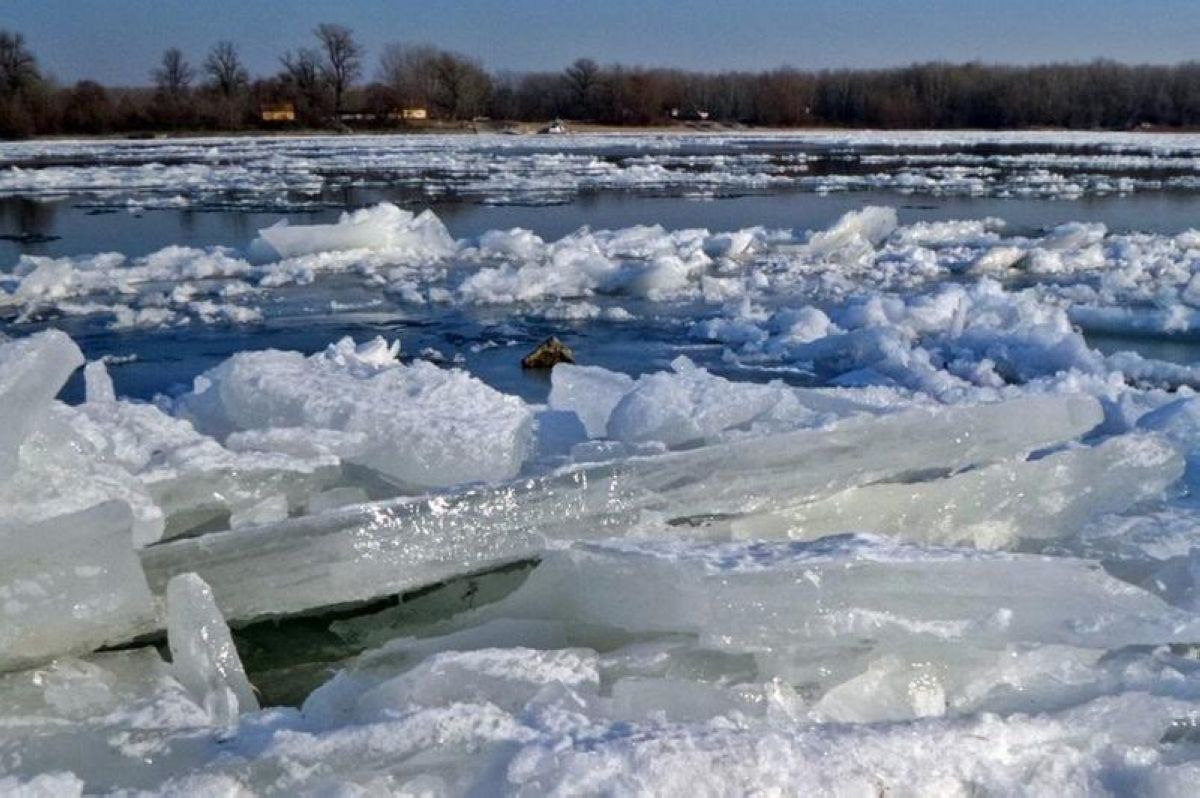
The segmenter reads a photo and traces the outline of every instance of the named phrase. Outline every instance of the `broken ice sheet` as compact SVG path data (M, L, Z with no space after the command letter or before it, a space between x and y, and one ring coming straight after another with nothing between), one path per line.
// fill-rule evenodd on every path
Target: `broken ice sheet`
M537 554L549 541L670 529L677 535L683 527L664 522L699 515L770 512L854 486L937 467L950 470L1018 455L1080 436L1100 422L1102 413L1094 399L1080 396L1037 396L991 405L908 411L887 416L850 418L829 429L800 431L662 455L569 470L561 474L427 498L385 502L257 528L252 534L220 533L152 548L143 557L151 583L161 591L172 574L196 571L211 585L220 608L231 621L276 616L399 593L453 576Z

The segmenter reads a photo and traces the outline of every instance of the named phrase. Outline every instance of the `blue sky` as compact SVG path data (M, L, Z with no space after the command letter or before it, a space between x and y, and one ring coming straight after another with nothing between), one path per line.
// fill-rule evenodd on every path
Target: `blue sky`
M23 32L47 71L68 82L88 75L112 84L144 84L162 49L177 45L197 63L214 40L229 39L237 44L254 74L273 73L281 51L310 43L312 26L325 20L353 27L367 48L369 73L383 44L393 41L428 42L478 56L492 69L558 69L582 55L601 61L705 69L755 69L789 64L806 68L891 65L935 59L1022 63L1051 60L1077 61L1105 57L1134 62L1173 62L1200 57L1200 2L1189 0L777 0L376 0L0 0L0 26Z

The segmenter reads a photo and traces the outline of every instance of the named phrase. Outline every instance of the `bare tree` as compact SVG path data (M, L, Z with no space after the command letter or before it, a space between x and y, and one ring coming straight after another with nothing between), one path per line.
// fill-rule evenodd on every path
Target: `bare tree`
M194 75L194 71L178 48L170 48L163 53L160 67L153 72L153 78L159 92L166 98L173 101L178 101L185 98L190 88Z
M294 54L290 50L279 59L284 71L285 79L303 93L311 93L319 88L321 80L319 57L316 52L305 47Z
M314 33L318 39L324 58L321 67L322 75L333 91L335 115L341 113L343 96L348 88L361 76L363 49L354 39L352 31L344 26L328 23L323 23L316 28Z
M594 101L600 78L600 67L593 59L583 58L576 61L564 71L564 76L572 96L573 104L576 110L574 115L581 117L590 117L593 113Z
M318 121L326 112L326 92L320 66L320 56L315 50L304 48L294 54L290 52L285 53L280 60L283 70L281 78L292 98L297 102L301 116L308 122Z
M448 52L441 52L434 65L437 89L434 100L445 116L452 119L468 119L484 112L492 87L491 78L478 62L464 56Z
M217 93L227 100L231 100L247 86L249 81L248 71L243 66L235 46L230 41L220 41L210 49L203 66L204 71Z
M381 56L378 71L378 79L390 88L400 103L407 107L427 107L432 104L438 85L436 63L440 55L437 49L429 45L394 44L387 45Z
M40 80L40 75L35 57L27 48L22 34L0 30L0 96L12 96L28 89Z
M60 100L62 104L62 125L67 132L89 134L104 133L112 128L116 112L107 90L95 81L80 81L72 88L63 90Z

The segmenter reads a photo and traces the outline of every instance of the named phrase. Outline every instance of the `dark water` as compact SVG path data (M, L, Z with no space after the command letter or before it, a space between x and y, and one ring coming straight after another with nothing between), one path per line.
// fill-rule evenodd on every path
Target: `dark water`
M0 240L0 271L10 270L21 254L61 256L117 251L135 257L172 245L245 247L260 229L287 217L294 225L333 222L344 209L364 207L386 199L414 211L433 208L455 237L472 237L491 229L526 228L551 241L585 226L601 229L656 223L668 229L700 227L718 231L761 225L772 228L814 229L825 227L846 212L870 204L896 207L902 223L995 217L1005 220L1012 234L1034 233L1068 221L1104 222L1113 232L1139 231L1173 233L1200 226L1200 194L1168 192L1082 198L1075 200L1012 198L912 196L892 191L865 191L823 194L792 190L714 199L640 196L616 193L585 195L565 204L548 206L492 205L458 201L431 202L406 190L350 189L325 194L322 209L281 214L271 211L170 209L133 213L123 210L99 212L78 197L45 202L21 198L0 198L0 236L31 237L31 241Z

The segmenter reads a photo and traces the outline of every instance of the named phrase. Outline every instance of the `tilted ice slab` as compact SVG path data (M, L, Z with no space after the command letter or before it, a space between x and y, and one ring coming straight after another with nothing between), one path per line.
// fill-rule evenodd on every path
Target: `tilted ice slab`
M240 533L224 533L153 547L143 553L148 576L158 591L172 575L193 570L211 585L220 607L230 621L283 615L405 591L501 562L535 555L551 541L655 531L667 522L679 534L716 516L771 512L854 486L936 468L952 470L1022 454L1084 434L1103 419L1099 404L1088 396L1037 396L993 405L902 412L892 416L848 419L830 430L807 430L573 470L547 477L425 499L380 503Z
M1126 435L1112 438L1096 446L1074 448L1031 461L1011 461L993 464L941 479L909 483L866 485L777 513L731 519L727 522L731 535L742 538L786 537L810 541L837 532L864 531L935 544L968 544L983 548L1006 548L1018 540L1060 537L1079 530L1090 519L1158 496L1184 474L1184 457L1160 436Z
M19 448L73 371L85 362L82 353L68 335L56 330L50 330L20 340L0 343L0 406L3 410L3 422L0 426L0 484L10 478L18 466Z
M62 654L90 651L104 644L121 642L155 628L153 600L131 539L132 516L127 506L115 501L35 524L0 524L0 655L0 671L35 664Z
M257 711L258 703L247 677L225 621L217 608L210 588L196 574L182 574L173 578L167 587L167 631L174 675L206 711L216 726L233 724L240 713Z

